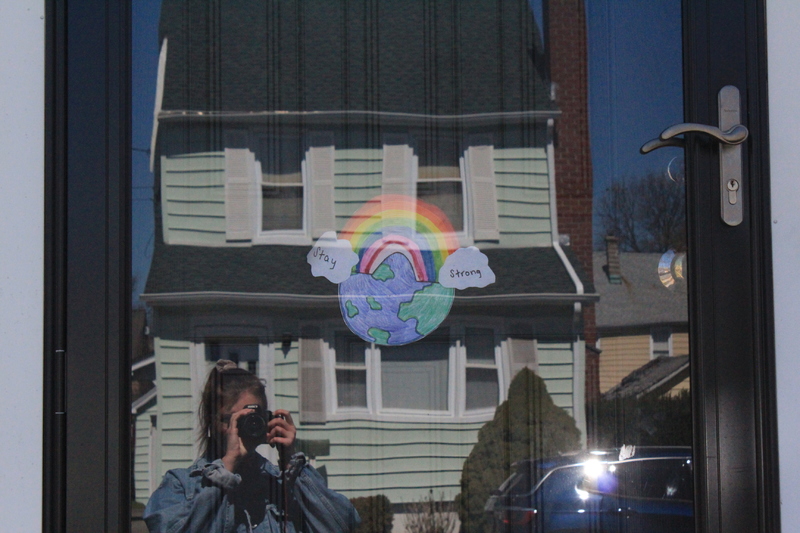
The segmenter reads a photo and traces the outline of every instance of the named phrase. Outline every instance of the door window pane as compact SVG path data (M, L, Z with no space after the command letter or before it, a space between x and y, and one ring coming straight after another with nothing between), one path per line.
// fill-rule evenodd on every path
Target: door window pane
M135 451L132 494L144 506L169 469L190 468L215 429L199 426L196 415L212 362L225 357L263 380L270 407L289 411L310 466L324 473L328 487L350 498L385 498L396 512L395 530L426 516L413 508L453 510L466 533L500 530L511 524L525 530L621 530L620 514L590 512L618 509L619 497L653 499L684 493L692 471L679 465L641 476L620 495L608 485L581 488L587 449L602 451L604 464L633 465L640 455L619 461L621 445L635 445L642 455L664 446L692 445L689 363L686 209L682 150L670 146L643 157L637 149L665 125L682 121L681 15L679 2L549 2L541 0L405 1L359 2L220 2L211 11L200 1L162 0L160 9L136 2L137 42L152 43L149 68L135 69L137 95L146 86L153 99L137 110L134 146L152 147L152 161L135 163L134 191L151 193L134 206L135 347L133 420ZM664 480L657 489L644 482L650 477ZM684 519L694 512L682 499ZM260 450L272 462L277 451Z

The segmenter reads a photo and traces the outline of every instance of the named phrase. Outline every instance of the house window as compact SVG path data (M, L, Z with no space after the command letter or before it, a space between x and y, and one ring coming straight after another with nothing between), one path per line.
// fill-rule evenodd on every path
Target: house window
M337 400L337 407L342 408L358 407L367 408L367 375L366 356L369 348L369 344L357 337L343 333L336 333L335 338L335 365Z
M455 135L437 132L432 132L423 136L418 145L419 164L417 186L417 195L419 199L439 207L448 217L455 231L464 231L464 212L463 179L460 166L461 150Z
M247 370L255 375L259 375L259 350L257 342L246 340L224 340L220 341L210 341L205 343L206 349L206 360L213 363L221 359L226 359L234 362L241 368Z
M380 346L381 387L382 405L384 409L438 411L447 411L449 407L449 392L450 352L451 344L449 338L435 337L428 337L413 344L402 346Z
M464 347L466 352L466 411L496 407L499 399L498 368L496 360L494 329L482 328L465 327Z
M280 135L278 136L260 136L257 141L256 158L260 163L261 171L261 231L290 230L303 230L304 190L301 163L303 156L303 149L300 136Z
M661 356L670 356L672 351L671 348L671 330L668 328L658 328L651 331L651 358L654 359Z
M398 346L381 346L369 343L348 332L335 332L333 338L331 359L336 382L334 412L367 411L376 415L387 415L420 412L432 415L456 416L493 412L501 398L500 369L500 349L494 329L477 327L460 328L460 340L451 337L448 328L408 345Z

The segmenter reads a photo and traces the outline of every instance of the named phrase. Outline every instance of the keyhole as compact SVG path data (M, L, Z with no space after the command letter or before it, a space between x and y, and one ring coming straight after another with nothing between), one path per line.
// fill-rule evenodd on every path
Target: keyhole
M737 203L737 192L739 188L739 183L736 179L732 179L727 182L728 200L729 204L734 205Z

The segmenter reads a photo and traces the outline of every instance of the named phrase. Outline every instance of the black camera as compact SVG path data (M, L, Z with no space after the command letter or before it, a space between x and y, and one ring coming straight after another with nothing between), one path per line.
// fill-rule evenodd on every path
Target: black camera
M254 412L241 416L237 420L237 428L239 436L243 438L264 438L267 432L267 424L274 417L271 411L263 409L260 405L254 404L244 406L245 409L252 409Z

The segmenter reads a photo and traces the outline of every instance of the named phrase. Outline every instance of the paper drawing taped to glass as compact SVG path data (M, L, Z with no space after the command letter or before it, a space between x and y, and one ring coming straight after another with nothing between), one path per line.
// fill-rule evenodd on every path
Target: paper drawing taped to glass
M366 341L389 346L405 345L419 340L438 328L448 315L453 302L455 289L463 290L469 287L485 287L495 281L495 276L488 264L488 258L475 247L461 248L449 219L438 207L410 197L399 195L381 195L367 202L353 215L338 236L332 231L323 234L306 257L314 276L322 276L339 285L339 301L343 319L351 331Z

